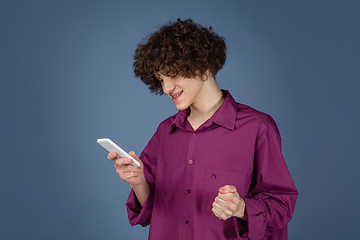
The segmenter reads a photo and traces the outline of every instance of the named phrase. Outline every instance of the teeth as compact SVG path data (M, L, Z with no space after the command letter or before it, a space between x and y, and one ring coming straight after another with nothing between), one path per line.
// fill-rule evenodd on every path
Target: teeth
M181 92L171 97L173 97L173 99L174 99L181 95L182 91Z

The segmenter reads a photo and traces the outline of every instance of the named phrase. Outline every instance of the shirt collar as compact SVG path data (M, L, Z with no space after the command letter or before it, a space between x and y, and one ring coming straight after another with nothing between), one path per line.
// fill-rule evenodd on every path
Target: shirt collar
M222 90L223 94L225 94L225 99L223 103L217 110L210 119L209 119L203 124L203 128L209 126L213 123L215 123L220 126L221 126L230 130L235 130L235 124L237 113L237 108L238 108L237 104L231 95L228 90ZM189 128L187 120L187 117L189 113L189 108L185 109L186 110L181 110L176 114L170 129L170 134L175 127L185 129Z

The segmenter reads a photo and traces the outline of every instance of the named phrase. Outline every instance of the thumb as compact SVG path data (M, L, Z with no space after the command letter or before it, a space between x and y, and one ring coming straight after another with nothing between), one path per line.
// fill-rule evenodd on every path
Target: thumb
M219 189L219 193L223 194L236 192L236 187L232 185L226 185L224 186Z
M134 159L139 160L139 158L134 151L130 151L129 154L129 155L133 157Z
M142 162L139 158L134 151L130 151L129 154L131 156L136 160L142 164Z

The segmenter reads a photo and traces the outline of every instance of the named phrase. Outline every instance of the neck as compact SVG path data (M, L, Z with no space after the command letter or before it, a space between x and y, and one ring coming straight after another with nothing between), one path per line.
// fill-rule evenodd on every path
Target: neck
M225 98L214 77L209 77L204 83L203 91L199 95L197 101L193 103L190 107L190 113L188 117L188 120L195 130L202 124L210 118L222 104L224 102Z

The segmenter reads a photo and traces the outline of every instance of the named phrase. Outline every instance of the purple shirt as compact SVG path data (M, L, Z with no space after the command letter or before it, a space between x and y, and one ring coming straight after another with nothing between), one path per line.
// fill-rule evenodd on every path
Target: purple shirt
M281 139L276 124L270 116L255 110L245 105L236 103L228 91L224 91L226 99L214 115L195 131L187 120L189 109L183 110L162 122L140 156L145 166L145 176L150 186L150 194L142 209L132 190L126 204L131 225L141 224L143 226L150 224L149 240L181 239L188 240L253 239L271 239L282 240L287 239L287 223L291 219L298 193L291 178L281 151ZM245 200L247 221L234 217L224 220L218 219L211 210L213 202L218 193L218 189L225 185L234 185L241 197Z

